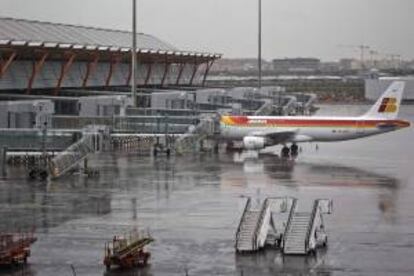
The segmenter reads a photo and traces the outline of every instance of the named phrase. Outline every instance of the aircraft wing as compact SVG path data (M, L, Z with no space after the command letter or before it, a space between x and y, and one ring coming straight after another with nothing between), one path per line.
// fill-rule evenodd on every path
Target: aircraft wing
M295 136L297 132L294 128L291 130L277 131L273 130L265 131L257 131L250 133L249 132L249 136L265 137L272 141L275 145L276 144L284 143L292 141Z

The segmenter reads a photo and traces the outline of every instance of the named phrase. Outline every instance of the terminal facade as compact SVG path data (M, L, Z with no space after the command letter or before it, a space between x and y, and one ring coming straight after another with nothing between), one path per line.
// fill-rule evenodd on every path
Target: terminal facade
M48 89L54 95L58 95L61 88L101 88L126 87L131 85L131 32L114 30L24 20L9 18L0 18L0 55L1 59L0 76L0 90L22 91L26 94L31 94L34 89ZM180 50L170 44L150 35L141 33L137 35L138 44L137 55L137 82L139 87L203 86L213 62L222 55Z

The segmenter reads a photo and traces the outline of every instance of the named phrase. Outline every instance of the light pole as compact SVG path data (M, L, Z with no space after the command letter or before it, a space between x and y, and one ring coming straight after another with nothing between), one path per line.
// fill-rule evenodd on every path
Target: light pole
M261 45L262 41L262 0L258 0L258 88L260 89L262 85L262 52L261 54L262 49Z
M131 75L132 73L131 94L133 106L133 107L137 107L136 90L136 67L137 59L136 50L137 46L136 27L136 0L132 0L132 7L133 5L132 12L133 12L132 17L132 45L131 54L132 52L131 58L131 62L132 70Z

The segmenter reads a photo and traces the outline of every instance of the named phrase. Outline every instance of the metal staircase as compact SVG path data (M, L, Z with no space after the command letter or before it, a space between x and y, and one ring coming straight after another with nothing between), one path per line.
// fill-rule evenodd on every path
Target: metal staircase
M237 251L252 251L256 250L256 246L254 244L254 234L259 216L259 212L255 211L249 211L246 215L243 223L240 229L240 233L238 237L238 239L236 243L236 247Z
M70 146L65 150L61 152L52 159L49 163L49 170L51 178L58 178L62 176L76 166L82 161L89 155L101 150L102 146L103 138L103 133L102 129L105 129L105 127L93 126L89 126L83 129L83 137L78 141Z
M235 247L237 252L247 252L256 251L263 247L265 244L269 227L270 218L270 214L269 201L266 199L259 210L251 210L251 200L249 197L246 203L245 208L236 233L236 242Z
M295 212L292 217L289 224L287 226L285 234L283 250L284 254L306 254L307 249L305 243L308 233L309 222L311 217L311 213L301 212Z
M327 238L322 214L330 214L332 211L332 200L326 199L319 199L314 201L314 203L311 212L297 212L293 210L289 217L286 227L283 240L283 253L287 255L305 255L315 251L318 246L326 246L327 242Z
M254 116L267 116L272 115L273 109L274 111L274 106L271 100L267 99L265 99L263 104L259 109L254 112Z
M327 236L325 230L325 224L323 218L323 214L331 214L333 207L332 200L328 199L321 199L315 200L311 212L297 212L297 199L286 197L270 197L265 199L259 209L253 209L251 205L251 199L248 198L238 227L236 233L236 239L235 246L236 252L252 252L263 248L266 244L273 247L280 248L285 255L303 255L315 252L317 247L327 246Z
M196 126L191 126L187 132L178 138L175 142L175 149L176 153L181 154L188 152L195 151L198 145L201 141L214 134L215 124L215 117L207 117L201 120Z

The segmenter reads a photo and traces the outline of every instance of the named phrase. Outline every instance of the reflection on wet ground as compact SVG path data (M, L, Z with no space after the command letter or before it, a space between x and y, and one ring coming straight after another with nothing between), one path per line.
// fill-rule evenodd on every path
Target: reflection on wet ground
M100 177L89 179L75 175L53 182L28 182L20 169L10 169L8 180L0 180L0 210L2 231L12 231L36 225L39 240L33 247L29 265L23 269L0 269L0 275L72 275L72 265L78 275L281 275L414 275L414 265L411 260L414 253L414 214L412 204L414 180L412 173L414 149L406 144L414 138L413 130L408 130L358 141L319 145L319 150L313 145L303 145L301 155L295 160L283 160L271 152L255 156L234 154L187 156L168 159L146 157L131 153L101 154L89 162L101 171ZM236 255L234 251L234 233L247 195L257 202L269 196L287 196L299 198L299 208L305 209L315 198L332 198L334 202L334 214L326 218L329 246L326 252L318 252L317 257L282 257L279 251L266 250L255 255ZM157 241L151 246L152 257L151 266L139 270L105 272L102 263L104 242L116 233L123 233L135 225L149 229ZM414 119L414 108L404 108L405 118Z
M310 256L306 257L300 256L283 256L280 252L272 250L266 250L254 255L236 255L235 259L237 270L236 275L304 275L308 274L323 275L332 275L334 271L332 271L317 268L322 266L327 254L326 250L319 250L316 256ZM258 270L258 267L261 274L255 274Z

